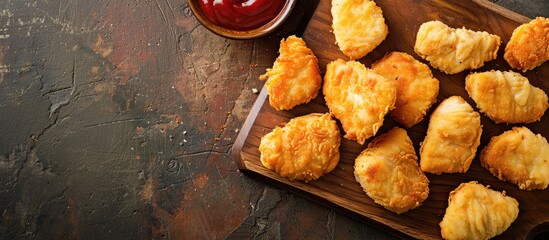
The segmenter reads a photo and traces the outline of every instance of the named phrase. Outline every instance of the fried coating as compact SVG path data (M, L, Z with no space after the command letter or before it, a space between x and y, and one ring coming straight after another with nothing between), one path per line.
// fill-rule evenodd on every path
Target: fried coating
M387 133L375 138L361 154L357 158L355 162L354 171L355 178L360 184L365 192L377 203L389 210L399 214L420 206L423 201L428 197L429 192L428 179L418 166L418 159L412 143L405 130L397 127L395 127Z
M355 61L346 62L340 59L328 63L324 80L323 92L327 106L330 110L330 113L341 121L343 128L346 133L344 137L350 140L356 140L359 144L364 144L365 140L375 135L383 123L385 115L393 108L396 98L396 89L395 82L375 73L360 63Z
M480 159L482 166L489 170L493 175L504 181L509 181L519 186L519 188L524 190L543 189L547 188L549 181L549 144L545 138L539 134L535 134L526 127L516 127L511 130L505 132L498 136L492 137L491 141L481 152Z
M352 60L361 58L365 56L378 46L386 37L388 33L388 29L380 7L378 7L374 1L366 0L332 0L331 12L333 19L332 26L336 41L341 51Z
M528 23L518 26L513 32L511 38L506 47L504 57L511 67L522 70L524 72L532 69L542 64L549 59L549 18L538 17L537 18Z
M339 162L340 155L339 148L341 139L339 129L336 122L328 113L324 114L313 113L291 119L283 128L277 127L271 132L262 137L259 148L261 154L260 159L262 163L265 167L274 171L286 178L300 180L306 182L317 179L323 175L333 170Z
M544 91L531 85L526 77L524 77L518 73L510 71L505 72L497 71L488 71L490 72L475 73L469 74L466 78L466 89L469 95L476 103L480 111L484 113L491 119L497 123L528 123L538 121L544 114L549 105L547 96Z
M482 67L485 61L489 61L496 58L498 49L501 41L499 36L490 34L486 32L474 31L463 28L461 29L452 28L439 21L429 21L421 25L418 31L414 48L415 52L424 59L430 62L431 66L449 74L455 74L467 69L476 69Z
M259 77L260 80L268 79L265 85L269 95L269 102L271 106L277 110L288 110L300 104L306 103L315 98L320 90L322 78L321 77L317 59L312 50L307 47L305 42L301 38L293 36L289 36L286 40L282 39L280 44L279 55L274 63L273 68L267 69L267 72Z
M477 147L479 146L482 129L480 120L480 116L464 99L459 96L453 96L444 100L435 110L431 116L426 136L420 147L420 163L421 169L425 172L435 173L434 174L463 172L467 171L476 153Z
M479 239L488 239L503 233L517 217L519 212L519 203L512 197L506 196L505 191L502 193L488 188L474 181L467 183L462 183L460 186L450 193L449 199L449 203L442 221L440 223L442 239Z
M401 52L392 52L381 59L372 65L372 70L377 73L385 77L396 81L396 99L395 108L389 113L394 120L409 128L421 121L424 117L431 106L436 102L439 89L439 82L432 74L428 66L418 61L408 54Z

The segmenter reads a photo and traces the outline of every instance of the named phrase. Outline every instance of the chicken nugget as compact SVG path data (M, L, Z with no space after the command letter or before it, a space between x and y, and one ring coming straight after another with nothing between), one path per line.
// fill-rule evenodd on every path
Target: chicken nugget
M336 41L342 52L352 60L361 58L365 56L378 46L386 37L388 33L388 29L380 7L378 7L374 1L366 0L332 0L331 12L333 19L332 26Z
M344 60L338 59L328 64L326 70L323 89L325 100L331 114L341 121L343 128L346 133L344 137L350 140L356 140L359 144L364 144L365 140L375 135L383 123L385 115L393 108L396 98L396 89L395 82L375 73L370 69L368 69L361 63L354 61L345 62Z
M519 188L524 190L543 189L547 188L549 181L549 144L545 138L539 134L535 134L526 127L516 127L511 130L505 132L498 136L492 137L491 141L481 152L480 159L482 166L489 170L493 175L504 181L509 181L519 186Z
M482 128L480 120L480 116L464 99L459 96L453 96L444 100L434 111L431 116L426 136L420 147L420 166L423 171L437 174L446 173L467 172L476 152L478 145L479 147Z
M496 58L498 49L501 41L499 36L484 32L468 30L464 28L460 29L452 28L439 21L429 21L421 25L418 31L414 48L415 52L424 59L430 62L431 66L449 74L455 74L467 69L476 69L482 67L485 61L489 61Z
M282 39L279 50L280 54L274 62L273 68L267 70L267 72L259 77L260 81L269 78L265 84L269 95L269 102L271 106L277 110L288 110L300 104L306 103L315 98L320 90L322 78L321 77L317 59L312 50L307 47L305 42L301 38L293 36L289 36L286 40Z
M262 137L259 148L261 154L260 159L263 165L267 168L275 171L283 177L291 179L301 180L306 182L317 179L323 175L333 170L339 162L340 155L339 148L341 139L339 129L336 122L328 113L324 114L313 113L291 119L283 128L277 127L271 132Z
M392 52L376 62L372 66L373 71L389 79L396 81L396 99L395 108L389 113L392 118L406 127L409 128L421 121L424 117L431 106L436 102L439 89L439 81L433 77L432 73L428 66L418 61L408 54L401 52Z
M395 127L387 133L375 138L361 154L357 158L355 162L354 171L355 178L363 188L367 195L377 203L389 210L399 214L420 206L423 201L428 197L429 192L428 179L418 166L418 159L412 143L405 130L397 127Z
M547 96L544 91L531 85L526 77L524 77L518 73L510 71L505 72L497 71L491 71L487 72L475 73L469 74L466 78L466 89L469 95L476 103L480 111L484 113L491 119L497 123L528 123L538 121L544 114L549 105Z
M506 46L504 57L511 67L522 70L524 72L534 68L542 64L549 59L549 18L538 17L537 18L516 28L513 32L511 38Z
M463 183L450 194L446 211L442 221L440 223L442 239L488 239L503 233L517 217L519 212L519 203L513 198L506 195L505 191L499 192L488 188L474 181L467 183Z

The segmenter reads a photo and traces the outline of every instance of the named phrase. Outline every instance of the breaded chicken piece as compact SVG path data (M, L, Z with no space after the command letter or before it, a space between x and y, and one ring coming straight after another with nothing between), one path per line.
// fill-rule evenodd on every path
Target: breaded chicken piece
M418 61L408 54L401 52L392 52L381 59L372 65L372 70L377 73L389 79L395 80L397 93L395 107L390 113L391 117L406 127L409 128L421 121L430 107L436 102L439 89L439 81L433 77L432 73L428 66Z
M341 139L339 129L336 122L328 113L324 114L313 113L291 119L283 128L277 127L271 132L262 137L259 148L261 154L260 159L262 163L265 167L274 171L286 178L300 180L307 182L318 178L334 169L339 161L340 155L339 148Z
M537 189L545 189L549 184L549 144L545 138L539 134L535 134L526 127L516 127L511 130L505 132L498 136L492 137L491 141L481 152L480 159L482 166L489 170L493 175L504 181L509 181L519 186L520 189L528 190Z
M378 7L374 1L366 0L332 0L331 12L333 19L332 26L336 41L342 52L352 60L361 58L365 56L378 46L386 37L388 33L388 29L380 7Z
M267 69L267 72L259 77L260 80L264 80L268 77L266 84L265 83L268 92L270 105L277 110L288 110L300 104L306 103L315 98L320 90L322 78L321 77L317 59L312 50L307 47L305 42L301 38L293 36L289 36L286 40L282 39L280 44L279 55L275 61L272 69Z
M510 71L505 72L497 71L491 71L487 72L475 73L469 74L466 78L466 89L469 95L476 103L480 111L484 113L491 119L497 123L528 123L538 121L544 114L549 105L547 96L544 91L531 85L526 77L524 77L518 73Z
M511 67L522 70L524 72L534 68L542 64L549 59L549 18L538 17L537 18L528 23L518 26L513 32L511 38L506 47L504 57Z
M431 116L426 136L420 147L420 166L423 171L436 174L447 173L462 173L467 171L476 153L477 147L479 146L482 129L480 120L480 116L464 99L459 96L453 96L444 100L434 111Z
M370 197L377 203L389 210L399 214L420 206L423 201L428 197L429 192L428 179L418 166L418 159L412 143L405 130L397 127L395 127L387 133L375 138L361 154L356 158L354 169L354 173L355 177L369 197Z
M501 192L492 190L474 181L467 183L463 183L450 194L448 202L449 203L442 221L440 223L442 238L450 240L453 239L459 240L464 239L477 239L479 240L488 239L503 233L517 217L519 212L519 203L513 198L506 195L505 191Z
M385 115L393 108L396 98L396 89L395 82L375 73L360 63L355 61L346 62L340 59L328 63L326 70L323 89L325 100L331 114L340 120L343 128L346 133L344 137L350 140L355 140L362 145L365 140L375 135L383 123Z
M452 28L439 21L429 21L421 25L418 31L414 49L416 53L424 59L430 62L431 66L449 74L455 74L467 69L476 69L482 67L485 61L489 61L496 58L498 49L501 41L499 36L490 34L486 32L481 32L469 30L464 28L460 29Z

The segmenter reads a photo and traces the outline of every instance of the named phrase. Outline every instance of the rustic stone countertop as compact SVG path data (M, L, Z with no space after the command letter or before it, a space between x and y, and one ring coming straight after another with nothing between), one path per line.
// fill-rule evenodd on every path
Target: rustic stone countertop
M183 0L103 0L99 1L57 0L0 0L0 137L0 239L211 239L234 238L299 239L390 239L394 237L375 228L305 199L279 189L239 172L230 151L235 139L257 96L252 89L261 89L264 83L257 79L276 59L280 38L302 32L318 1L299 1L291 17L282 28L267 37L245 41L229 40L213 34L199 24ZM498 4L530 17L541 16L549 17L549 2L542 0L492 0Z

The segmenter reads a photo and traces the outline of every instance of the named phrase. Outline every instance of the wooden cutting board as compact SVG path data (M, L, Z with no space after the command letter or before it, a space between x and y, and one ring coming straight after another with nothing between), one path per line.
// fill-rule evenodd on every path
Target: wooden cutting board
M477 154L489 141L492 136L498 135L516 125L496 124L482 114L483 133L476 157L467 173L459 174L427 175L430 181L430 195L423 205L415 209L399 215L389 211L374 203L363 191L354 178L353 171L354 160L367 145L362 146L355 142L343 140L340 148L341 160L335 170L317 180L307 184L282 178L262 166L258 149L261 137L272 130L276 126L282 125L294 117L316 112L323 113L328 112L322 94L311 102L288 111L277 111L270 107L266 90L262 89L233 147L233 153L240 169L244 172L257 176L271 183L336 209L387 231L397 236L425 239L436 239L441 237L439 224L446 210L449 193L461 183L475 180L496 190L504 190L519 201L519 216L506 232L498 237L504 239L522 239L540 230L547 230L549 223L549 189L545 190L524 191L512 184L500 181L480 165ZM381 7L389 29L387 39L377 48L360 61L368 67L387 53L393 51L405 52L424 62L413 50L417 30L423 22L437 19L454 28L464 27L474 30L481 30L501 36L502 41L497 59L488 63L482 68L475 71L485 71L493 69L510 70L509 66L503 59L503 51L514 29L530 19L483 0L446 1L393 0L377 0L376 3ZM324 71L326 64L338 58L349 59L338 50L331 28L330 0L322 0L305 31L303 38L318 57L321 70ZM453 75L448 75L432 68L433 73L440 82L439 102L452 95L460 95L472 105L476 106L464 89L464 80L469 71ZM531 83L549 93L549 62L524 74L528 77ZM420 143L425 137L429 116L423 121L407 131L418 153ZM545 114L541 121L524 125L549 139L549 114ZM387 116L379 135L398 125ZM438 105L438 102L429 113Z

